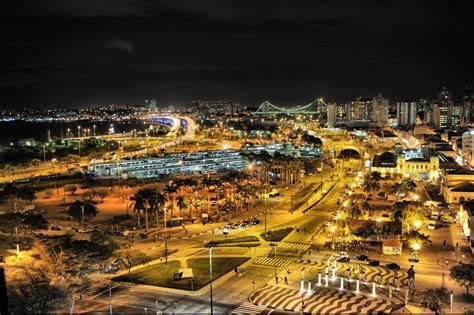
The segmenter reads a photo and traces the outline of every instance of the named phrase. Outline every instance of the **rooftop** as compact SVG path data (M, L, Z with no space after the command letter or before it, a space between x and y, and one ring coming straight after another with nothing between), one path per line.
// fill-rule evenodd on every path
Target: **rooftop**
M456 192L474 192L474 182L464 182L450 189L451 191Z

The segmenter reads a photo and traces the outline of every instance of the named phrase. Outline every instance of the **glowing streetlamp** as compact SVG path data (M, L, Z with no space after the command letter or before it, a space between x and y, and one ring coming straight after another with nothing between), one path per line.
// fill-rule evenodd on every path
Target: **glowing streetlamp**
M414 250L418 251L421 247L419 243L415 242L412 247Z
M419 199L419 195L418 194L414 194L412 197L413 201L418 201Z
M422 223L419 221L415 221L413 224L413 226L417 229L419 229L421 227Z

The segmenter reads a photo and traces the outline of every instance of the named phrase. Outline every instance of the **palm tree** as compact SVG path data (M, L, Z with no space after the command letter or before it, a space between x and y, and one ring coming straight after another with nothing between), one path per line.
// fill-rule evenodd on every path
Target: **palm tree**
M362 186L362 187L364 191L369 193L378 191L381 187L378 181L376 181L371 178L366 178L363 183Z
M134 210L132 211L137 213L137 224L139 227L140 229L141 225L140 219L141 215L141 211L145 211L145 201L142 195L137 193L135 195L130 197L130 200L134 201L133 209Z
M187 205L186 197L184 196L178 196L176 199L178 209L180 210L180 216L183 216L183 210L187 208L188 204Z
M177 186L172 182L168 183L163 190L164 193L168 195L168 201L170 202L171 206L171 217L173 216L174 204L174 197L173 199L174 194L178 192Z
M394 183L396 184L392 185L392 191L396 194L397 198L397 202L399 200L399 196L405 192L405 187L400 183Z
M18 191L18 198L24 200L29 203L30 203L37 199L35 195L35 191L32 187L28 186L24 186L26 187L21 187Z
M189 205L193 207L194 207L194 211L197 212L197 208L202 205L202 201L201 199L196 197L197 198L193 198L189 201ZM192 214L191 212L191 216L192 218Z

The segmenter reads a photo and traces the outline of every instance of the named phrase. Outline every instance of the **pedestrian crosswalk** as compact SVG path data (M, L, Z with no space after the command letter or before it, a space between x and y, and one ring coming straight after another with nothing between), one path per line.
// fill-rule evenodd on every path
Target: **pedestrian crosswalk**
M311 245L302 243L281 242L280 242L277 247L279 249L285 249L304 252L308 250L309 249Z
M260 314L267 308L264 306L260 305L256 305L250 302L247 302L247 301L243 303L231 312L230 314Z
M327 287L316 287L311 294L306 293L302 293L298 290L291 288L268 285L258 290L251 296L250 301L256 305L293 312L316 313L324 314L355 313L389 313L404 306L401 303L369 295L357 294L347 291L334 289Z
M281 267L283 268L289 266L293 261L288 259L278 258L262 257L260 257L255 260L254 264L261 265L263 265L275 267Z

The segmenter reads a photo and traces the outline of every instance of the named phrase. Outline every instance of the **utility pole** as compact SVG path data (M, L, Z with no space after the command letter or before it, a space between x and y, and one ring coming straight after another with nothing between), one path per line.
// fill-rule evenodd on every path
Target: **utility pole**
M264 233L265 237L265 241L266 240L267 234L267 213L266 198L267 200L266 190L264 190L264 211L265 227L265 235Z

